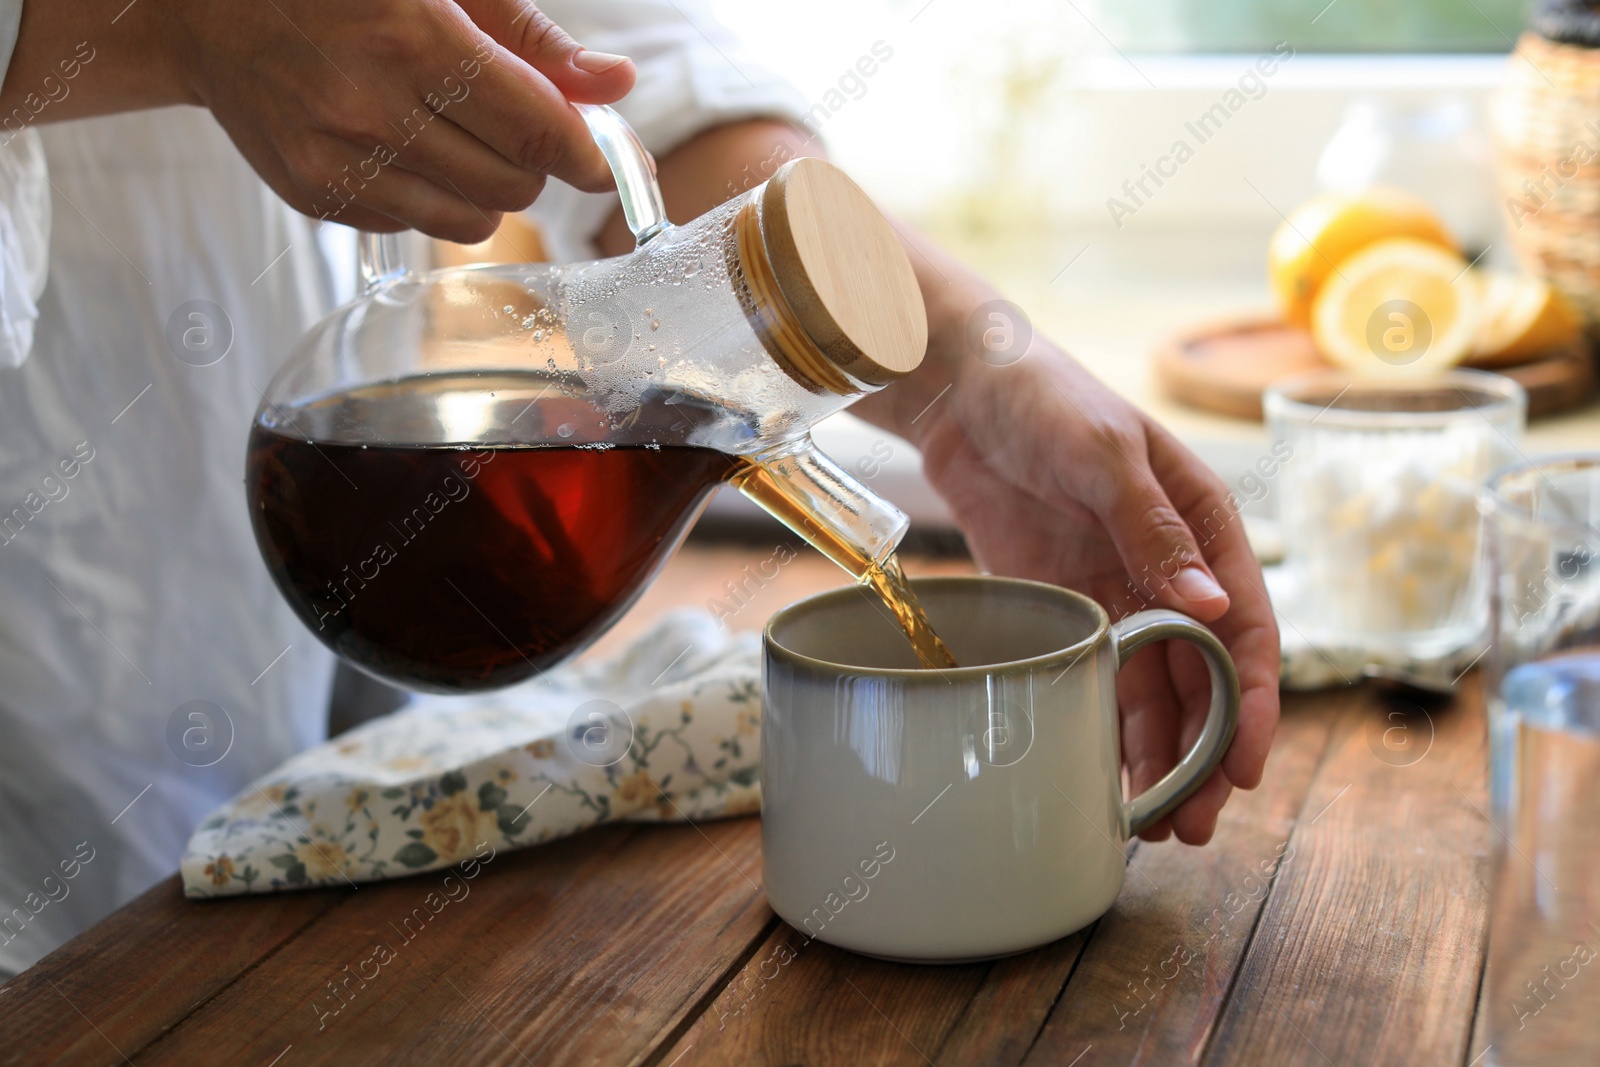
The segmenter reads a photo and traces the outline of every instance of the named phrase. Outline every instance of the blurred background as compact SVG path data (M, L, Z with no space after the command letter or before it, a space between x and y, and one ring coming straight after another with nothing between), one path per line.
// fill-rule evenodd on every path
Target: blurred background
M1150 353L1164 338L1199 321L1271 307L1265 269L1267 241L1284 216L1315 192L1382 182L1428 198L1479 265L1514 265L1492 176L1485 107L1507 69L1524 17L1520 0L1254 0L1023 0L979 7L942 0L816 0L801 6L716 0L716 11L760 61L786 76L816 105L817 128L829 150L886 208L921 227L990 277L1048 333L1115 387L1168 424L1230 481L1260 453L1266 438L1261 425L1192 411L1166 402L1150 381ZM914 451L898 446L876 486L926 524L938 522L942 511L918 478ZM847 467L883 448L883 434L844 418L818 438ZM854 68L876 45L893 51L869 78ZM1146 175L1183 140L1193 155L1162 163L1160 185ZM1543 423L1557 434L1580 414ZM1276 62L1268 76L1256 64L1262 55ZM1220 102L1224 117L1199 124Z

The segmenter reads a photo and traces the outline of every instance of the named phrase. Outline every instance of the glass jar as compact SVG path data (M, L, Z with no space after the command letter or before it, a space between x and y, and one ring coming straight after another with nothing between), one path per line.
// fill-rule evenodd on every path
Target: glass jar
M1486 674L1490 735L1490 797L1495 863L1486 990L1490 1052L1485 1062L1502 1066L1600 1062L1600 1032L1592 1025L1593 984L1600 981L1600 792L1594 787L1600 776L1600 462L1600 453L1524 460L1494 476L1481 495L1493 578L1491 599L1494 633Z
M1331 371L1299 377L1268 389L1263 402L1271 436L1288 450L1281 480L1280 513L1287 565L1299 588L1296 627L1313 643L1401 652L1415 660L1440 660L1485 639L1485 592L1479 559L1477 491L1489 474L1512 457L1525 420L1525 396L1520 386L1501 375L1456 370L1426 378L1362 379Z

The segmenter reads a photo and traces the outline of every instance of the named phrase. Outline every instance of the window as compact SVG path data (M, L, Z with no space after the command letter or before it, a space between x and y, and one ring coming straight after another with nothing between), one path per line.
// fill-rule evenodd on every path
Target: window
M1325 0L1101 0L1094 17L1120 50L1141 53L1255 53L1269 50L1275 42L1286 40L1302 53L1420 53L1507 52L1523 26L1523 0L1333 0L1324 7Z

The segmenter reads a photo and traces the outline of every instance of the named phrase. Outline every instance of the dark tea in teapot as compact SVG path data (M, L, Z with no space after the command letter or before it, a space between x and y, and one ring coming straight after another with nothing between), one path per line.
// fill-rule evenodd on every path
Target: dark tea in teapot
M736 460L711 448L641 444L569 444L591 409L535 380L509 380L490 390L475 376L467 392L444 376L422 388L366 387L260 421L252 434L247 475L257 535L273 576L306 625L342 657L410 688L449 691L495 688L523 680L580 651L627 610L692 523L713 488L730 474ZM524 438L546 438L543 443L457 445L414 443L461 437L461 419L521 425ZM666 404L640 411L639 424L683 418L684 409ZM466 397L486 399L474 411Z
M802 516L781 514L758 466L710 448L652 443L652 436L675 440L705 412L684 397L666 395L631 412L621 432L583 399L562 394L549 379L526 374L476 375L430 375L350 390L290 409L270 408L258 419L250 441L247 480L257 538L274 579L306 625L335 652L368 671L409 688L448 692L496 688L520 682L578 653L627 611L686 533L716 485L730 478L832 558L843 549L818 542L821 531ZM881 565L855 557L848 566L879 594L928 667L954 665L907 589L894 556ZM516 444L478 440L489 425L517 434ZM602 424L611 440L591 444Z

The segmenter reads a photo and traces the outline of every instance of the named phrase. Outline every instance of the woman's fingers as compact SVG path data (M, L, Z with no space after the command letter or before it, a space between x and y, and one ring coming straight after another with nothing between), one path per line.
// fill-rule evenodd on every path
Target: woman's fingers
M1134 470L1109 497L1109 505L1099 512L1141 595L1148 603L1180 609L1208 623L1227 648L1240 677L1241 703L1238 730L1217 774L1167 820L1179 839L1194 845L1209 840L1230 787L1252 788L1259 784L1277 721L1279 656L1275 620L1256 561L1244 533L1243 521L1220 479L1162 429L1146 423L1147 469ZM1209 677L1201 659L1190 649L1174 644L1161 661L1118 688L1133 687L1166 709L1168 748L1143 735L1146 723L1159 723L1162 713L1142 709L1124 727L1130 770L1136 784L1154 773L1134 761L1142 758L1165 773L1199 733L1209 704ZM1203 577L1221 588L1212 590L1193 573L1203 567Z
M1149 467L1141 464L1149 445L1144 442L1109 442L1100 459L1107 472L1090 504L1112 538L1139 597L1153 604L1185 611L1206 622L1221 616L1228 608L1228 596L1203 557L1190 526Z
M370 179L362 181L359 187L343 186L338 196L330 196L325 189L319 203L335 205L330 209L320 207L315 213L322 219L366 229L374 228L354 221L359 217L370 220L373 215L391 220L396 226L376 228L376 232L413 228L438 238L464 244L477 243L493 235L503 217L500 211L482 209L455 190L440 185L395 163L375 168ZM347 144L346 149L353 153L360 150Z
M528 0L457 0L458 4L481 30L544 76L569 100L576 103L613 103L630 92L637 76L631 60L624 56L586 50Z
M1205 659L1195 647L1181 640L1165 643L1165 665L1177 709L1177 736L1175 761L1192 748L1204 730L1209 711L1211 696L1210 670ZM1170 822L1174 833L1184 843L1194 845L1205 844L1212 835L1220 811L1233 786L1225 772L1219 769L1171 815Z
M1129 659L1117 676L1118 703L1121 713L1123 759L1129 770L1130 798L1143 792L1162 778L1177 763L1180 732L1178 714L1179 705L1166 668L1163 647L1143 648ZM1164 840L1170 833L1168 821L1163 819L1140 835L1150 841Z
M1260 783L1276 728L1280 710L1279 687L1281 666L1278 629L1259 564L1248 544L1241 521L1205 548L1219 577L1234 599L1228 613L1210 625L1229 651L1239 677L1241 701L1238 730L1222 765L1232 784L1250 790Z
M489 44L489 54L469 91L448 105L449 119L517 167L541 175L552 175L585 191L603 191L612 187L611 174L582 117L550 81L501 44Z
M482 237L500 211L524 208L538 193L547 174L596 192L611 187L609 171L585 124L569 101L609 102L625 94L635 79L631 63L586 52L526 0L467 0L465 8L447 0L374 0L332 5L311 0L280 0L272 5L194 4L185 17L185 47L192 57L188 74L196 98L210 108L253 166L297 209L314 216L379 228L378 215L453 241Z
M521 169L554 176L586 191L603 191L612 187L611 174L581 117L569 103L611 103L631 90L637 73L628 58L585 50L528 0L461 0L459 7L491 42L475 90L454 105L453 121Z
M1213 627L1230 652L1239 675L1241 694L1239 726L1222 766L1231 781L1240 788L1251 789L1261 782L1280 712L1279 686L1280 660L1278 633L1270 604L1262 593L1258 598L1241 594L1239 605Z
M1204 728L1210 695L1209 671L1199 653L1185 642L1172 641L1140 651L1118 676L1118 695L1123 724L1124 758L1129 767L1131 795L1135 796L1165 776L1194 744ZM1171 814L1140 835L1147 841L1161 841L1174 834L1185 844L1203 844L1211 838L1217 817L1233 786L1224 774L1216 773Z
M1194 794L1169 817L1172 830L1179 840L1188 845L1204 845L1210 841L1215 831L1219 815L1231 794L1233 786L1225 774L1219 770L1211 775Z
M1242 516L1214 475L1165 431L1152 425L1149 430L1151 468L1192 530L1202 531L1200 550L1231 599L1227 612L1209 624L1228 649L1240 678L1241 702L1239 728L1222 765L1232 784L1249 789L1259 784L1278 718L1280 658L1277 625L1258 562L1248 544Z
M394 164L486 210L519 211L531 205L542 190L545 180L542 174L516 166L441 114L420 134L399 148Z

